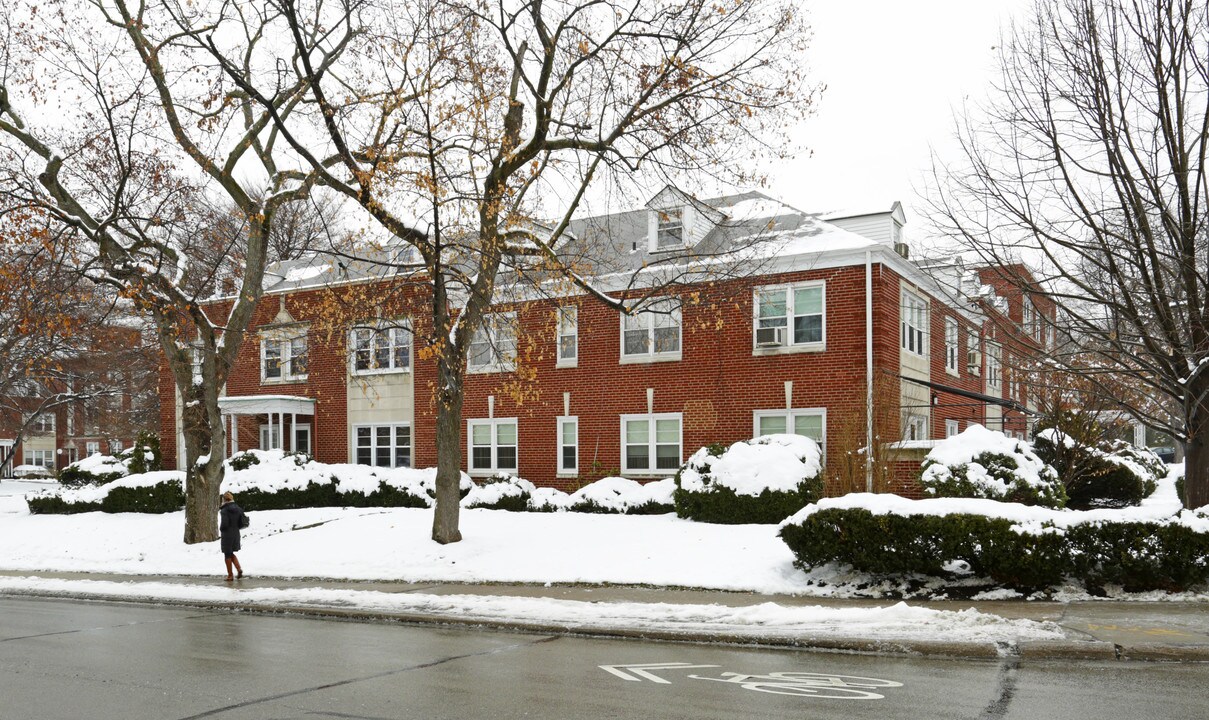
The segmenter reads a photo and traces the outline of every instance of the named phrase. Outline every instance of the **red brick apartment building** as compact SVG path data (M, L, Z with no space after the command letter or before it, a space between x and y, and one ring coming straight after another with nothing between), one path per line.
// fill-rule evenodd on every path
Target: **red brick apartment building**
M869 442L868 405L873 404L877 441L938 439L978 422L1024 434L1027 397L1004 378L1006 344L1019 355L1026 346L1006 340L1030 330L1028 311L1052 317L1052 305L1023 306L991 272L968 270L953 262L923 269L910 260L901 235L905 217L899 203L872 212L822 218L793 209L757 192L698 201L668 187L642 209L578 222L576 242L610 243L619 269L643 267L663 251L715 247L758 232L770 237L757 272L669 288L648 311L626 316L587 294L501 303L470 351L464 408L463 467L474 477L509 471L541 485L571 488L612 473L641 480L671 475L698 447L776 432L795 432L815 438L824 448L831 477ZM363 297L396 280L356 276L330 258L317 256L277 266L220 403L234 436L228 451L275 447L310 452L320 462L435 466L434 366L422 348L428 300L421 289L332 331L324 297L356 291ZM162 441L166 467L179 459L180 406L170 374L163 369L160 382Z

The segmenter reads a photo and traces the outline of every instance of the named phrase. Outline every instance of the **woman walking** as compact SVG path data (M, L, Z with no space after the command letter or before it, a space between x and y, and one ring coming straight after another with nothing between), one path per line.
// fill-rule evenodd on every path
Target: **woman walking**
M234 501L232 493L227 492L222 495L223 502L220 507L220 523L221 547L224 556L227 574L226 581L233 581L236 577L243 578L243 573L239 561L235 553L240 550L240 529L247 526L245 513ZM232 574L233 567L238 576Z

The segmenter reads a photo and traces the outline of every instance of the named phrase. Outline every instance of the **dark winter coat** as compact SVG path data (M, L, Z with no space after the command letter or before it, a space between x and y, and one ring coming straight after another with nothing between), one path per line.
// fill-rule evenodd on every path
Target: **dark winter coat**
M224 503L220 506L220 521L221 549L224 555L230 555L240 550L240 524L245 512L233 501Z

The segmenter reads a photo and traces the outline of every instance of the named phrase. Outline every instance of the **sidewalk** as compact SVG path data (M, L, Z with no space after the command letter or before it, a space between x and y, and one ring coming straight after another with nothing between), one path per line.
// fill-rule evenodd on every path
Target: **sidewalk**
M987 658L1016 654L1022 658L1209 662L1209 603L1089 601L1069 602L989 601L911 601L905 606L886 600L859 600L625 586L355 582L321 579L245 578L229 585L219 577L106 575L81 573L28 573L0 571L0 595L81 598L114 601L128 601L361 620L472 626L514 631L638 638L684 642L745 644L865 652ZM1017 640L972 632L962 639L904 635L885 625L862 625L858 618L882 609L906 626L912 614L939 611L967 620L968 608L1007 623L1030 621L1048 630L1046 640L1025 634ZM825 630L782 620L794 610L827 617ZM651 622L652 607L660 619ZM635 606L644 611L626 615Z

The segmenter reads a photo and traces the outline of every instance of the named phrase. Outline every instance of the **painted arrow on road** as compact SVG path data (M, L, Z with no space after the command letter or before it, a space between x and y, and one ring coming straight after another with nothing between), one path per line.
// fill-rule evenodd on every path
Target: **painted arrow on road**
M651 664L605 665L597 666L625 680L641 682L644 678L658 684L670 684L670 682L653 674L652 670L681 669L710 668L721 667L717 665L699 665L687 663L655 663Z

